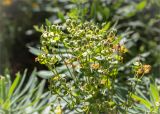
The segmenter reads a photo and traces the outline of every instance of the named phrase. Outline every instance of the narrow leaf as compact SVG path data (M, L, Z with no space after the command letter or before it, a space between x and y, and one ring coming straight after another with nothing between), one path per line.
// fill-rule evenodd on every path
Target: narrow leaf
M150 109L152 105L151 103L144 99L136 95L132 94L131 96L133 99L138 101L147 108Z
M150 91L151 97L152 97L154 101L152 102L156 103L154 102L159 102L159 96L158 89L156 85L150 84Z

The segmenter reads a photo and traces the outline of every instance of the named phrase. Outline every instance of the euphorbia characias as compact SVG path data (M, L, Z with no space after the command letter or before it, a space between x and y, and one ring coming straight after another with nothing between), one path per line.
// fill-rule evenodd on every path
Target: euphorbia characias
M57 94L60 99L66 102L68 107L77 111L83 112L90 113L90 112L98 114L102 112L103 113L118 111L117 107L121 101L117 101L116 97L116 93L115 84L116 78L120 78L119 75L119 67L124 64L122 63L123 59L123 55L128 51L124 44L120 44L121 39L122 39L121 35L117 35L115 29L109 29L109 23L101 25L95 24L92 22L83 22L79 20L67 19L65 23L61 25L48 25L44 28L42 28L41 45L41 50L44 52L38 56L37 60L42 64L44 64L53 72L54 76L49 80L50 84L50 89L53 94ZM120 103L123 105L123 102Z

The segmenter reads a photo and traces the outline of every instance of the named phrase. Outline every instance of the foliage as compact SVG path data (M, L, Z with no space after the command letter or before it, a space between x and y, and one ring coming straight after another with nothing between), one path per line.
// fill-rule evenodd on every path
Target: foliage
M0 113L3 114L25 114L41 113L43 112L45 114L45 112L48 113L47 108L48 107L51 105L51 101L54 102L51 99L51 95L50 92L44 92L45 82L47 81L43 80L40 82L38 82L38 78L36 76L36 70L34 70L29 78L28 82L26 82L27 71L26 69L23 75L22 75L19 73L16 74L16 77L12 84L10 75L6 74L6 76L1 76L0 79Z
M123 34L125 30L127 32L131 35L127 36L126 35L127 41L126 46L128 47L129 53L127 53L126 62L129 62L138 55L140 55L144 53L148 53L147 56L146 56L142 58L140 57L141 60L153 65L154 77L159 76L156 74L159 74L159 70L157 70L159 67L159 52L160 54L159 45L160 41L158 37L160 34L159 17L158 17L160 9L159 0L138 0L134 1L126 0L118 0L114 1L110 0L107 1L103 0L96 0L92 1L88 0L86 2L79 5L78 6L80 7L76 7L77 11L76 13L74 9L69 12L76 14L83 20L92 20L96 22L102 23L108 21L112 23L118 22L118 32Z
M116 35L116 30L113 28L109 29L110 23L103 24L102 26L94 24L93 22L84 22L77 20L67 19L65 23L61 25L51 25L51 23L47 22L47 26L43 27L43 26L38 30L42 30L41 43L41 53L36 60L45 65L52 71L54 76L50 80L50 89L53 94L57 94L61 99L67 102L69 108L73 109L79 112L94 113L120 113L120 109L127 112L132 103L130 96L132 94L138 80L145 74L149 73L150 69L150 65L143 65L139 62L136 63L133 68L133 73L127 74L133 77L134 87L131 82L130 90L127 98L123 97L124 101L120 100L119 96L117 95L122 94L117 91L119 80L123 75L119 73L119 69L123 62L123 57L127 50L127 49L122 41L123 35ZM59 65L59 67L56 66Z
M155 83L151 83L147 89L149 91L145 92L145 93L140 90L140 88L137 88L137 96L136 94L132 94L132 97L136 103L136 106L134 108L140 112L138 113L142 113L146 112L144 113L159 114L160 112L160 94L159 96L160 90L158 88L160 87Z
M12 51L6 52L13 47L14 42L16 48L21 49L24 53L24 49L16 45L20 44L24 47L27 43L31 43L28 45L37 45L38 35L32 28L33 24L41 25L47 17L50 21L46 20L47 26L39 28L35 26L36 30L43 33L41 39L41 50L28 46L30 51L37 55L40 54L37 60L48 67L50 71L44 70L36 72L37 75L44 78L49 79L50 85L50 89L54 95L57 103L54 102L54 106L49 106L49 110L52 108L58 110L54 112L57 113L71 113L71 110L76 111L80 111L98 113L102 112L107 113L159 113L158 105L159 101L158 100L159 94L156 85L151 84L148 93L145 88L139 90L135 87L139 87L141 83L141 79L152 69L150 65L141 64L146 62L153 65L153 79L160 73L158 69L160 62L159 58L160 56L159 40L160 30L159 12L160 4L160 0L76 0L33 0L35 1L29 0L16 1L10 0L3 0L0 4L1 19L0 28L2 28L0 35L0 64L0 73L4 68L4 63L9 60ZM9 81L3 84L3 80L9 80L6 77L1 79L2 89L7 88L6 99L0 100L3 111L8 111L9 108L15 108L23 98L28 99L23 94L20 100L16 100L15 104L10 106L10 101L11 103L14 96L9 88L16 89L14 86L9 85ZM19 87L20 79L17 73L17 78L12 84ZM35 105L30 105L29 108L37 107L39 103ZM16 38L21 39L19 43L16 43ZM37 38L36 41L27 41L34 38ZM22 104L26 102L27 105L28 100L22 100ZM29 102L32 102L34 98L30 97ZM15 53L16 57L22 55ZM51 25L51 23L58 24L62 25ZM14 113L20 113L23 111L21 110ZM72 20L67 20L69 16ZM115 23L114 27L109 27ZM23 65L30 64L30 63L27 62ZM40 109L37 113L43 111ZM15 59L12 60L17 63ZM31 110L27 108L26 111ZM115 30L115 26L118 31ZM14 95L20 95L18 93ZM144 93L140 91L145 91ZM32 94L37 94L33 92ZM51 113L55 111L50 111Z

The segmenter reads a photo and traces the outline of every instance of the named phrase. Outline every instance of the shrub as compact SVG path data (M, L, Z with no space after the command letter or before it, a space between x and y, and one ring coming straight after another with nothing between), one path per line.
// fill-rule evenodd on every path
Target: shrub
M119 68L123 63L123 56L127 51L127 49L122 41L122 35L117 35L114 28L109 29L110 23L99 25L92 22L84 22L77 20L67 19L65 23L61 25L52 25L48 22L46 27L41 27L42 34L41 39L41 48L42 52L36 60L45 65L52 71L54 76L49 80L50 84L50 89L53 94L57 94L60 98L60 100L66 101L68 105L67 109L68 108L73 109L79 112L94 113L117 113L121 111L127 112L129 107L133 104L131 97L131 94L134 93L134 89L138 80L145 74L147 74L150 70L150 65L143 65L139 62L136 62L133 68L134 72L130 72L130 77L134 76L131 81L128 81L130 88L125 94L125 96L120 96L121 92L117 89L121 89L118 86L119 80L123 75L119 72Z

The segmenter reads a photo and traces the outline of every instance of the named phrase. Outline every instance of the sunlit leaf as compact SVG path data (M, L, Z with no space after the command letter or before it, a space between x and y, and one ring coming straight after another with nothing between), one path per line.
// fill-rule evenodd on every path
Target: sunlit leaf
M138 102L139 102L145 106L149 109L151 109L152 104L148 101L134 94L132 94L131 97Z

